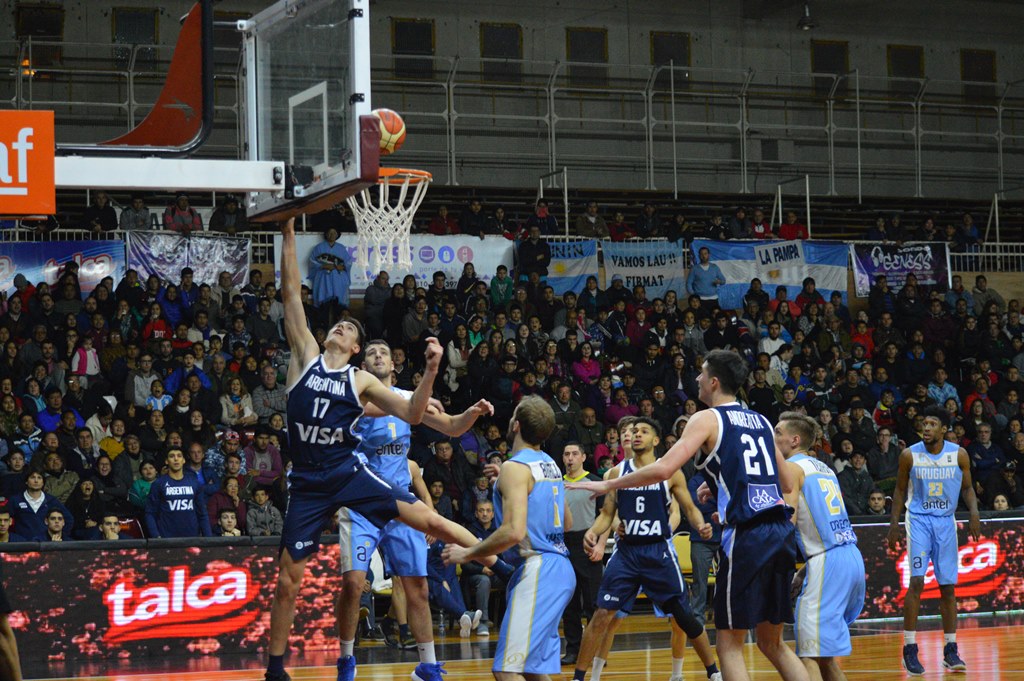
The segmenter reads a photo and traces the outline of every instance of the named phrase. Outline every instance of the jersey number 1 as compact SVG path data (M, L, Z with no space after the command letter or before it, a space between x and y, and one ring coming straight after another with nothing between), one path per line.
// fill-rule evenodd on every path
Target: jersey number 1
M762 473L761 466L757 460L759 453L763 456L766 475L775 475L774 467L763 437L757 437L756 443L753 436L744 433L739 440L748 447L743 454L746 472L750 476L760 476Z

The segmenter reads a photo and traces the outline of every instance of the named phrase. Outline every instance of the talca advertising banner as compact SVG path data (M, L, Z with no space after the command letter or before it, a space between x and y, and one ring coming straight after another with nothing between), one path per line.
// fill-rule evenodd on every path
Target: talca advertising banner
M22 274L34 285L44 281L52 286L58 281L63 265L73 261L79 265L79 279L83 292L89 293L107 276L113 277L116 282L123 278L126 271L125 245L120 241L107 240L33 243L0 243L0 291L13 291L13 280L17 274Z
M384 268L389 272L391 285L398 283L408 274L414 275L418 286L426 288L432 284L433 274L438 271L445 272L448 288L455 288L466 263L473 263L478 278L489 285L499 265L504 265L512 272L514 249L514 243L500 236L488 236L483 239L467 236L457 236L411 235L410 240L412 268L408 271L400 271L396 263ZM296 239L297 257L304 284L310 284L308 273L310 255L314 247L323 241L322 234L297 234ZM372 249L368 249L369 266L364 270L354 269L351 274L351 296L360 299L378 274ZM339 236L338 242L345 246L356 261L357 234L346 233ZM281 236L277 234L274 238L275 270L279 280L280 270Z
M850 253L853 263L856 292L857 297L867 297L877 275L885 275L889 286L894 290L902 289L909 274L914 274L921 285L944 290L950 286L950 276L947 243L923 243L904 243L901 247L894 244L850 244Z

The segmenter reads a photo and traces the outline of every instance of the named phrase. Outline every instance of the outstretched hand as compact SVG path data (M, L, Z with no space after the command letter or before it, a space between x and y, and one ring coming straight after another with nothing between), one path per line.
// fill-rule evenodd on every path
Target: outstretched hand
M296 220L294 218L290 218L282 224L281 227L281 231L283 235L294 235L295 231L294 225Z
M440 362L443 354L443 350L437 338L433 337L426 338L426 348L425 352L426 364L426 370L436 373L439 368Z
M489 416L494 414L494 409L492 404L488 401L482 398L469 409L479 417Z
M590 492L590 498L596 498L602 496L610 490L609 482L603 481L583 481L570 483L566 483L565 488L575 490L585 490Z

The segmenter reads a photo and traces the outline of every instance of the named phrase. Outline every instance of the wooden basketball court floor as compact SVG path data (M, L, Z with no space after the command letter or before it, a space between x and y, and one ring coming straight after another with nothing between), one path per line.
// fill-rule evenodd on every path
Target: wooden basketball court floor
M996 681L1024 681L1024 620L1016 616L961 618L958 639L961 655L969 665L967 673L953 674L941 668L942 635L937 621L922 622L922 630L918 635L922 662L927 670L925 679ZM24 678L44 680L84 679L100 681L262 681L264 660L239 655L211 656L186 662L154 659L149 665L138 659L129 665L118 661L94 662L74 667L26 666ZM647 614L629 618L621 629L603 677L611 681L668 681L672 667L666 623ZM900 622L855 624L852 655L841 663L851 681L910 679L900 667L902 636ZM491 679L490 668L496 637L493 633L489 639L448 637L439 642L439 657L446 659L446 681L471 681ZM392 650L377 642L367 642L357 649L358 681L406 681L416 663L416 653ZM332 655L326 653L316 666L288 666L294 681L332 681L337 677ZM752 643L747 645L747 667L753 680L779 678ZM702 681L706 675L691 647L687 649L684 671L686 681ZM570 681L573 670L566 668L555 680Z

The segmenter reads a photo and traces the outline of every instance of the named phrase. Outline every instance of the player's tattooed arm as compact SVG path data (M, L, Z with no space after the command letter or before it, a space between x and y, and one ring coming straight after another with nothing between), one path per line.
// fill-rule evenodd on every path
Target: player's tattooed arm
M892 505L890 525L887 539L890 550L896 550L899 546L902 536L899 526L899 521L908 489L910 471L913 464L913 455L908 447L902 451L899 460L899 467L895 486L892 496Z
M980 538L981 529L977 498L972 482L970 466L970 459L965 449L961 447L958 452L958 464L962 473L962 484L961 493L967 506L969 511L968 532L972 539L976 541Z

